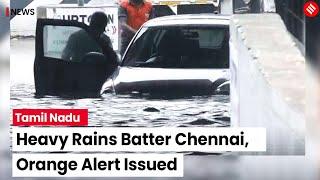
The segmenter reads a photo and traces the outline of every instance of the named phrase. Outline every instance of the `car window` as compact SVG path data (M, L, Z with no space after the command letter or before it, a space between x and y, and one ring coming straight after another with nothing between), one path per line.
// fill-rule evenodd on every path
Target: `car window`
M125 55L123 63L124 66L144 67L165 68L229 68L229 36L228 27L224 26L185 26L170 26L166 27L155 27L143 28L136 37Z
M47 57L60 59L68 61L78 62L82 60L85 55L90 52L102 52L101 48L95 40L83 29L79 27L67 26L61 26L45 25L43 32L43 42L44 56Z

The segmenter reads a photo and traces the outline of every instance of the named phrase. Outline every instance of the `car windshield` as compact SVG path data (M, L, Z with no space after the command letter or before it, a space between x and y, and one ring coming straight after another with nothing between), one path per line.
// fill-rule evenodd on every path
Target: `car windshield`
M229 68L229 34L227 26L170 26L166 27L145 27L140 30L133 43L129 48L124 58L122 66L141 67L166 68Z

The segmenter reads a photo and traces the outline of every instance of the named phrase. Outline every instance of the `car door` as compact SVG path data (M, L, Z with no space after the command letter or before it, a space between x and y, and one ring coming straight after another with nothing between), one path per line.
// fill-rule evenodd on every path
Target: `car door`
M59 20L49 19L38 19L36 33L36 49L34 65L34 74L36 95L41 96L48 95L61 96L84 97L98 96L102 85L106 79L107 69L107 62L102 52L101 43L92 36L87 25L76 21Z

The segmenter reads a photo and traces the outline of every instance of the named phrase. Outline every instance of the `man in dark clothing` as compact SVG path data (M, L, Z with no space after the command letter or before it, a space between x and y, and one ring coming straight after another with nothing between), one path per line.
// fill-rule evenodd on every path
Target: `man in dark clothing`
M67 42L67 44L63 51L62 55L62 59L64 60L76 62L80 62L85 55L90 52L98 52L102 53L102 50L98 43L89 33L82 29L83 30L76 31L75 33L71 34Z
M107 60L111 62L112 66L117 65L117 56L112 47L111 39L104 33L106 27L108 23L108 19L105 13L101 12L95 12L91 17L89 28L89 33L82 29L72 34L71 34L67 42L67 44L62 53L62 59L76 62L80 62L87 53L92 52L99 52L105 55Z
M151 3L143 0L123 0L120 5L119 16L119 20L121 28L121 45L120 54L123 55L126 49L137 30L142 26L145 22L153 17L153 8Z

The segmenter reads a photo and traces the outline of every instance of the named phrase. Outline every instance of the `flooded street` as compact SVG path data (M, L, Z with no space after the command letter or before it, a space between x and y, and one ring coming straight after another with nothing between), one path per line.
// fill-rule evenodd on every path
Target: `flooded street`
M195 97L180 99L152 99L120 95L106 94L101 98L89 99L64 99L55 97L35 98L34 95L33 67L34 55L34 39L31 38L27 39L11 39L11 57L10 61L11 65L10 73L11 77L11 108L88 108L89 112L89 126L115 127L119 126L134 127L160 127L164 126L173 127L201 127L205 126L216 127L227 127L230 125L229 100L229 96L223 95L207 96Z

